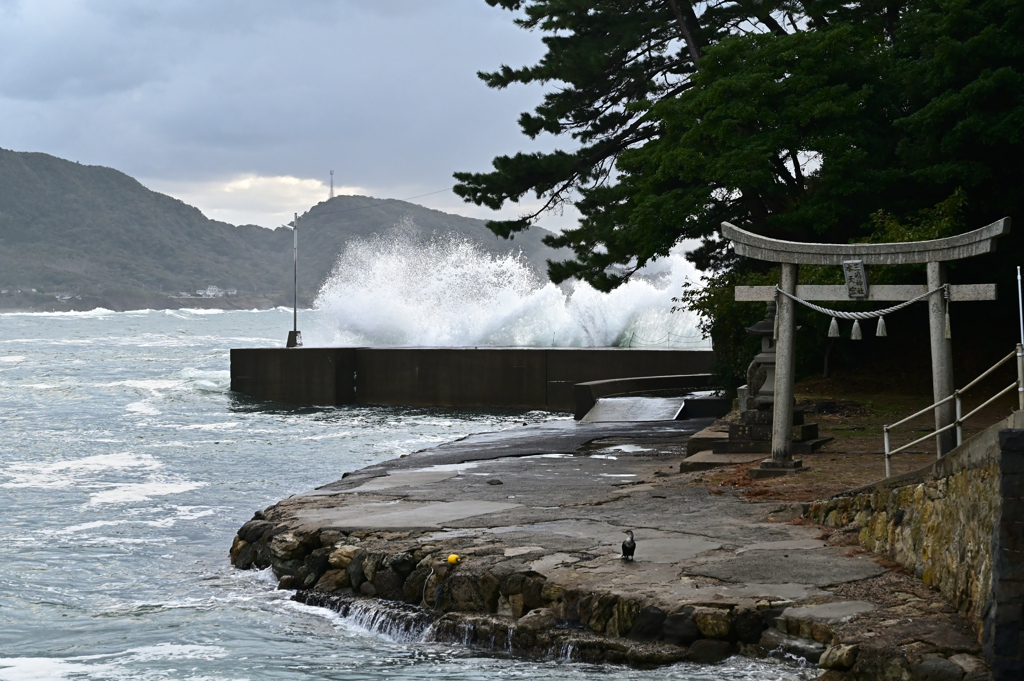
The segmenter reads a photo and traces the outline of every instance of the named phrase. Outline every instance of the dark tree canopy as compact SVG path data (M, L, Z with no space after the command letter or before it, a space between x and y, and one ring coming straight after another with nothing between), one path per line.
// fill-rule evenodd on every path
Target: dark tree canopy
M681 304L698 313L715 346L721 376L739 378L753 348L742 328L760 318L764 311L732 302L732 285L770 283L769 264L736 258L719 234L722 220L765 235L800 241L913 240L943 236L975 228L1007 215L1019 221L995 255L957 263L952 275L965 281L997 281L1003 294L997 307L977 303L965 312L968 326L982 323L994 331L986 337L1011 338L1016 316L1013 271L1024 246L1024 74L1024 3L1016 0L728 0L690 3L683 0L486 0L515 13L521 27L542 32L548 52L538 65L479 75L492 88L540 81L551 88L541 106L519 119L526 135L561 134L570 150L497 157L490 173L456 173L456 192L466 200L498 209L531 193L543 201L542 210L487 226L505 238L530 227L544 212L571 201L582 215L577 226L545 241L574 251L572 259L548 264L555 282L575 277L608 291L685 239L700 240L688 257L710 277L704 286L682 292ZM805 317L802 353L828 360L833 343L825 337L826 320ZM905 267L901 272L874 271L875 280L907 281L922 274ZM801 281L834 282L837 272L802 268Z
M1024 30L1021 4L1012 0L910 0L843 2L832 0L749 0L691 3L680 0L624 0L600 2L569 0L487 0L489 4L518 12L515 22L525 29L543 31L548 54L535 66L479 74L491 88L535 81L552 85L538 109L519 118L524 133L533 138L544 132L571 138L572 150L497 157L490 173L456 173L456 192L466 200L496 208L532 193L544 201L542 209L511 221L492 221L489 228L505 238L529 227L542 213L572 201L583 216L578 226L550 239L551 245L571 247L576 257L549 267L555 282L577 276L607 291L649 261L664 254L681 239L701 239L704 245L690 256L701 269L728 270L734 266L717 234L723 219L774 236L843 242L870 235L877 211L906 218L945 200L961 187L972 210L971 224L1014 212L1020 199Z

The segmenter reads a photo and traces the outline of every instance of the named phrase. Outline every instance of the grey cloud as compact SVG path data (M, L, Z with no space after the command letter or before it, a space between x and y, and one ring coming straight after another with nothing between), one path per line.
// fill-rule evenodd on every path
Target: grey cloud
M425 3L420 0L373 0L280 2L275 0L162 0L158 2L121 0L0 2L0 143L0 147L40 151L90 163L113 166L139 177L198 180L248 173L325 178L332 167L339 184L381 188L437 189L449 184L454 170L484 170L494 155L530 147L514 123L519 112L535 105L542 95L537 88L490 91L474 76L477 70L534 62L542 53L539 37L513 27L509 13L490 8L483 0L454 0Z

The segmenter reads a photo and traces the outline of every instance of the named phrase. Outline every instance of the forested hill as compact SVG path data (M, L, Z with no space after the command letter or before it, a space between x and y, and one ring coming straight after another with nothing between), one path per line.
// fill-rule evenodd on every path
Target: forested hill
M202 302L207 305L250 307L291 303L292 281L291 229L283 228L272 230L253 225L235 226L207 218L199 210L179 200L147 189L132 177L111 168L83 165L44 154L0 150L0 291L0 309L79 309L100 306L117 309L194 306L196 299L174 299L168 295L215 286L239 291L236 298ZM540 242L541 234L525 234L510 242L496 238L480 220L451 215L401 201L341 195L319 204L300 217L300 303L309 304L350 239L368 237L400 225L422 239L454 231L494 253L521 249L528 260L543 272L545 258L558 257ZM70 294L71 299L62 303L56 300L56 293Z

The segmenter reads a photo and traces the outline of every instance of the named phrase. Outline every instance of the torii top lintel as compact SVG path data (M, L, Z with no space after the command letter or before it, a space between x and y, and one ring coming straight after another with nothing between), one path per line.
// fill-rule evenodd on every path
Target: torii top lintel
M946 238L916 242L847 244L807 243L774 239L751 233L726 222L722 223L722 234L733 243L734 251L739 255L755 259L781 263L828 265L841 265L844 261L859 260L865 265L894 265L949 261L990 253L995 250L994 239L1009 233L1011 221L1008 216L984 227L962 234Z

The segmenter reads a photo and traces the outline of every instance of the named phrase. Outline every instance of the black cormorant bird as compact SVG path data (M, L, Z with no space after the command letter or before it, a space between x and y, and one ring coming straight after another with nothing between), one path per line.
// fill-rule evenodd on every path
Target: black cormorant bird
M632 529L624 532L629 536L622 544L622 559L632 562L636 546Z

